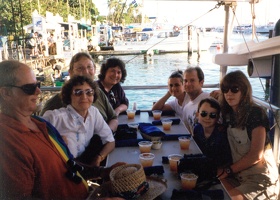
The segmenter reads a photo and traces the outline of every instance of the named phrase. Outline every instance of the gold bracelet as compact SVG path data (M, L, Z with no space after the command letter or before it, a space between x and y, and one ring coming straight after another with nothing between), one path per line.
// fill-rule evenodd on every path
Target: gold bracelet
M104 156L99 153L98 156L100 156L102 160L104 160Z

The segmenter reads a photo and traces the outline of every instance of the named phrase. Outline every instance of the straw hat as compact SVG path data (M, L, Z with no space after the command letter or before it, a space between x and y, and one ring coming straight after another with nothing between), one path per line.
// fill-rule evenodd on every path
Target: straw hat
M165 182L160 179L152 177L146 177L143 169L142 165L136 164L125 164L127 165L122 165L115 168L111 171L109 176L111 181L102 185L94 192L96 196L100 197L111 196L119 196L128 199L147 200L151 200L155 198L161 194L166 190L167 186Z

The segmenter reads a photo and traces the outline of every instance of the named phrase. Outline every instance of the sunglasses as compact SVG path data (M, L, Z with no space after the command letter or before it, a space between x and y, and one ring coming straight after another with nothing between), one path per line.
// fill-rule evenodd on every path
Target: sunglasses
M93 96L94 92L93 89L87 89L85 90L77 89L73 91L73 93L74 95L79 97L83 95L84 94L86 94L88 97Z
M213 112L209 113L209 116L212 120L213 119L217 118L217 113L211 113ZM204 118L205 117L208 115L208 112L204 111L202 111L201 113L200 111L200 116Z
M33 95L35 92L38 86L39 89L41 85L41 82L37 82L36 84L27 84L20 86L10 85L6 85L9 87L13 87L21 89L25 94L29 95Z
M239 91L239 87L237 86L234 86L230 87L222 87L221 89L222 93L228 93L229 91L229 90L233 93L237 93Z

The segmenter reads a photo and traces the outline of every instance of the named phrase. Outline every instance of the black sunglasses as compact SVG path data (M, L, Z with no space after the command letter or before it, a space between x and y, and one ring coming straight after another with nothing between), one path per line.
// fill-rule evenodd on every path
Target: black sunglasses
M73 93L74 95L79 97L83 95L84 93L88 96L91 97L89 96L93 96L93 91L94 93L93 89L87 89L85 90L77 89L73 91Z
M213 119L217 118L217 113L211 113L213 112L209 113L209 116L212 120ZM202 111L201 113L200 111L200 116L204 118L205 117L208 115L208 112L204 111Z
M6 85L9 87L13 87L21 89L25 94L29 95L33 95L35 92L38 86L39 89L41 85L41 82L37 82L36 84L27 84L20 86L10 85Z
M222 87L221 89L222 93L228 93L229 91L230 89L232 93L237 93L239 91L239 87L237 86L233 86L231 87Z

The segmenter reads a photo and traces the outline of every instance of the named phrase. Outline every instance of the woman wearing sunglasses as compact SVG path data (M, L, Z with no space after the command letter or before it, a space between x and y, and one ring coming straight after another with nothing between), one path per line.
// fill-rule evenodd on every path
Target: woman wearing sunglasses
M195 141L205 156L212 160L213 168L216 174L217 167L222 167L227 165L232 162L230 150L228 143L225 129L218 123L220 114L220 106L216 99L211 98L207 98L200 101L196 115L198 122L194 128L194 133L193 137Z
M76 159L78 157L87 160L79 160L85 162L93 166L99 166L101 161L103 161L108 154L114 149L115 145L114 139L111 130L101 115L97 108L91 105L96 100L98 93L98 88L97 83L92 80L92 78L84 76L76 76L67 81L66 83L62 88L61 94L63 102L67 105L67 107L45 112L43 116L46 120L53 124L63 137L71 152ZM91 158L84 158L83 153L86 148L93 148ZM90 144L90 140L95 139L98 141L97 136L101 137L102 144L94 143L94 148Z
M129 103L128 99L127 99L124 91L120 84L124 82L127 75L127 73L125 67L125 63L121 60L117 58L108 58L105 63L103 63L100 70L100 74L98 76L99 80L97 81L101 90L105 93L108 99L111 104L117 115L117 116L121 113L127 110Z
M264 110L252 101L252 88L249 81L242 71L235 71L227 74L222 80L220 86L222 94L220 97L221 103L223 122L227 127L227 134L233 160L233 164L222 169L218 169L218 175L228 191L232 199L277 199L279 191L278 171L272 150L272 146L268 136L269 126L268 118ZM234 180L235 184L231 184ZM230 182L229 179L226 177L230 177Z

